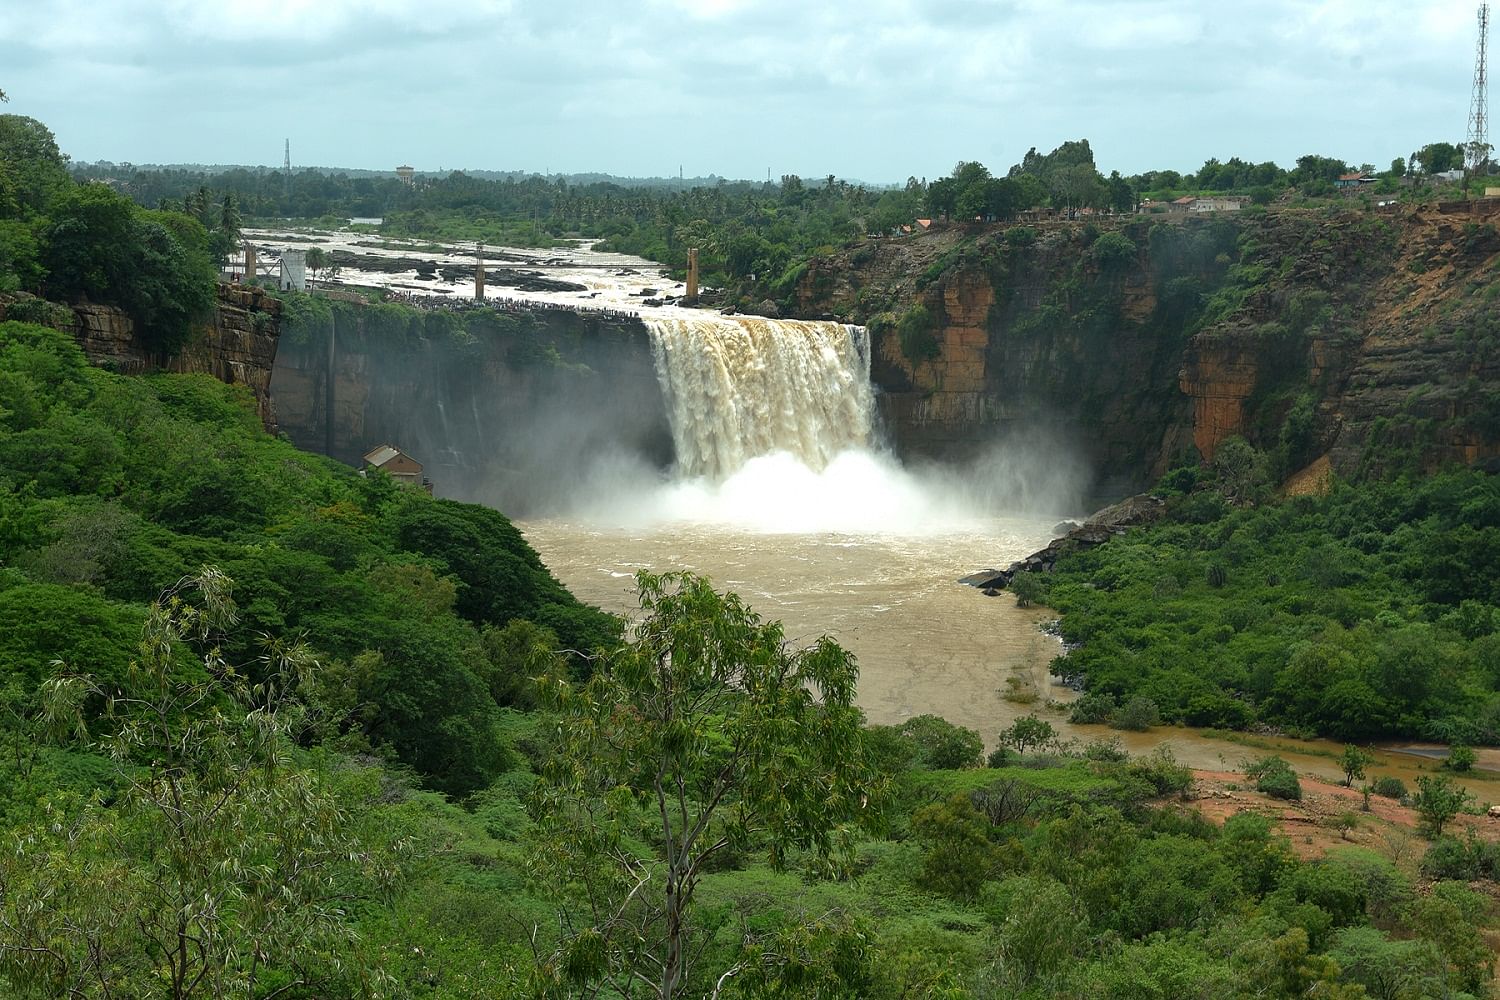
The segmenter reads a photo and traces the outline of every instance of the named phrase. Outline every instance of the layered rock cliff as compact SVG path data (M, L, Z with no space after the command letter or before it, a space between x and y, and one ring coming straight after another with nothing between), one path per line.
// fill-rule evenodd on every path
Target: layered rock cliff
M1268 452L1280 478L1312 464L1346 475L1482 461L1500 454L1500 312L1500 242L1488 202L1405 212L1280 211L1023 227L942 228L907 238L872 241L811 263L798 287L796 307L806 315L831 314L870 325L876 341L875 377L887 430L905 457L963 455L999 437L1048 435L1087 457L1099 474L1098 491L1119 494L1144 485L1178 459L1209 458L1225 438L1241 435Z
M247 286L218 284L213 318L200 327L181 354L163 358L143 348L136 336L134 321L119 308L84 303L68 307L44 302L27 295L0 296L0 321L10 317L47 323L72 334L92 364L126 374L165 371L208 374L231 385L246 385L254 396L261 419L270 431L277 428L270 396L271 376L280 332L281 302L261 289Z

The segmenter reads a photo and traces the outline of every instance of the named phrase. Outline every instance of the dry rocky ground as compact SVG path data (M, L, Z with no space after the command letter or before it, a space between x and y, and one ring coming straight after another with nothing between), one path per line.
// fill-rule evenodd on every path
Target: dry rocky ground
M1388 798L1371 795L1369 812L1363 811L1363 794L1357 789L1299 774L1303 796L1300 802L1281 801L1254 790L1254 781L1239 773L1227 771L1194 770L1193 807L1217 824L1245 810L1268 816L1301 858L1317 858L1336 846L1355 845L1374 850L1404 867L1418 863L1427 843L1418 833L1417 811ZM1500 841L1500 818L1461 814L1447 828L1457 836L1473 835L1483 840Z

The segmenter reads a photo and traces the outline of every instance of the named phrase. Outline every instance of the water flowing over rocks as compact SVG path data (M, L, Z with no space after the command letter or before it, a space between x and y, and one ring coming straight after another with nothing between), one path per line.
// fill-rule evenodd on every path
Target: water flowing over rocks
M873 408L869 353L862 329L832 322L804 322L753 317L725 317L708 312L680 317L647 317L658 373L670 416L679 475L723 479L754 458L779 452L789 453L815 472L825 468L838 453L870 444Z

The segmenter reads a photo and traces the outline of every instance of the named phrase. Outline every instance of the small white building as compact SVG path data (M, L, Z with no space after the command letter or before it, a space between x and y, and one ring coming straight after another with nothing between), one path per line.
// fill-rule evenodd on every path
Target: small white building
M306 291L306 251L289 249L281 253L278 278L278 288L283 291L291 290Z

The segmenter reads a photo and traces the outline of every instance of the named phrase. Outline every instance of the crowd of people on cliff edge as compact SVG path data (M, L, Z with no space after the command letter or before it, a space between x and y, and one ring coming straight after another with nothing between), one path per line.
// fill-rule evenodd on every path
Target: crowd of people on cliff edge
M422 310L443 310L457 312L467 312L485 309L516 313L538 311L586 312L610 319L640 319L640 313L630 310L594 305L587 303L561 303L500 297L480 299L468 297L452 297L387 289L386 301L395 302Z

